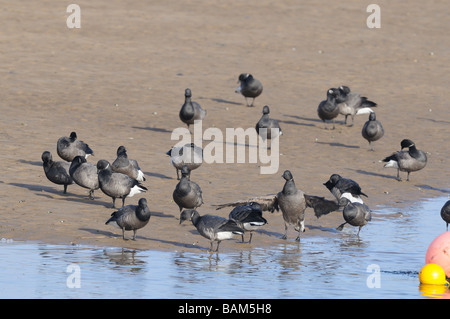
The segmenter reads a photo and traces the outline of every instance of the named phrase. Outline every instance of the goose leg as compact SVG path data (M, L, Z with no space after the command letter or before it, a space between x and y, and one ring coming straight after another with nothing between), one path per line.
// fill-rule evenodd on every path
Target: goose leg
M133 235L132 240L136 240L136 236L137 230L133 230Z
M250 232L250 236L248 244L249 243L250 245L252 238L253 232Z
M336 230L341 231L342 231L342 230L346 223L347 225L347 222L346 222L342 224L336 228Z
M112 198L113 203L112 208L115 208L115 199L117 198L113 197Z
M64 189L63 193L66 194L67 193L67 189L68 185L66 184L64 185Z
M285 223L285 232L283 236L282 235L282 239L287 239L288 226L286 222Z
M122 228L122 237L124 241L125 239L125 230L126 229Z
M357 233L357 237L359 237L360 229L361 231L362 226L359 226L358 232Z
M400 177L400 172L399 174L400 170L398 168L397 171L397 181L402 181L402 179Z

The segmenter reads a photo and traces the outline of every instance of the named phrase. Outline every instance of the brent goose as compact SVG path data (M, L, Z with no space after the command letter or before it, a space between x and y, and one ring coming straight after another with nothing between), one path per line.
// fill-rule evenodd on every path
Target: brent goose
M237 225L246 231L249 231L250 233L249 243L251 243L253 231L267 224L267 220L262 216L263 213L260 205L256 202L251 202L246 205L241 205L236 207L231 211L229 215L229 219L235 221ZM244 234L242 234L242 242L244 242Z
M440 213L442 218L446 223L446 228L448 232L448 225L450 222L450 200L448 200L441 209L441 211Z
M64 194L66 194L68 185L73 184L73 181L69 173L70 163L62 161L53 161L51 153L48 151L44 151L41 156L43 163L43 168L47 179L53 183L60 185L64 185Z
M57 153L62 159L66 161L71 162L75 156L82 156L87 157L94 154L93 150L87 144L82 141L77 139L77 135L76 132L71 132L70 137L62 137L58 139L57 144Z
M147 188L142 185L141 183L136 180L131 178L125 174L113 172L111 166L109 162L105 160L100 160L97 162L98 176L100 188L102 192L111 197L113 201L113 208L115 208L115 198L122 198L122 207L124 206L126 198L134 196L136 194L141 193L147 191Z
M199 233L204 237L210 240L210 251L213 252L213 242L218 242L215 251L217 253L221 241L227 239L231 239L235 235L244 235L244 230L237 225L235 221L224 218L219 216L207 215L200 216L200 215L196 210L192 209L186 209L181 212L180 217L180 224L186 220L191 220L193 224L196 228Z
M132 178L138 180L136 181L142 182L146 180L144 174L141 169L137 161L133 159L129 159L127 155L127 151L124 146L120 146L117 150L117 157L111 165L113 171L127 175Z
M331 129L335 129L334 120L339 114L339 110L338 106L336 102L336 97L338 93L338 89L334 88L330 88L327 92L327 99L321 102L320 103L317 109L318 115L321 120L325 123L331 120L333 125ZM326 125L325 128L327 128Z
M283 134L279 124L278 120L269 118L270 111L269 106L268 107L267 105L263 107L262 116L255 126L255 128L257 132L264 140L267 139L275 138L278 136ZM274 133L275 133L274 137L273 135L272 137L272 129L275 129ZM266 131L265 132L261 129L266 129Z
M122 229L122 237L125 241L125 231L133 231L133 235L132 240L136 240L136 234L137 230L142 228L147 225L151 217L151 213L148 207L146 198L142 198L138 200L138 205L127 205L112 213L111 216L105 224L115 223L116 226Z
M392 167L397 169L397 180L401 181L399 173L400 171L407 172L407 181L409 181L409 177L410 173L423 169L427 163L427 157L425 152L417 149L415 145L412 141L408 139L401 140L401 151L396 152L389 156L383 159L382 161L387 163L383 166L386 168ZM403 151L404 148L408 148L408 150Z
M342 197L346 197L352 202L356 202L363 203L361 196L369 197L364 193L362 192L361 188L358 183L351 179L341 177L339 174L332 174L327 182L323 184L335 197L339 201Z
M190 171L188 167L184 165L181 170L182 177L176 186L173 192L173 198L175 202L179 207L181 213L183 208L194 209L199 207L203 204L202 193L200 186L196 183L190 180Z
M373 142L379 140L384 134L384 129L380 121L377 120L375 112L370 112L368 121L364 124L361 132L364 139L366 139L369 143L370 150L373 151L372 141Z
M256 97L257 97L262 93L263 89L263 87L260 81L254 78L251 74L247 73L243 73L239 75L238 82L240 82L240 86L235 90L236 93L240 93L241 94L245 97L247 106L253 106L254 101ZM248 98L252 98L252 103L249 105L247 100Z
M359 233L362 227L368 223L371 219L371 211L367 205L355 202L352 202L347 198L342 197L339 201L340 206L344 207L343 210L343 216L345 221L346 222L337 227L337 230L341 231L346 224L349 224L353 226L359 226L357 236L359 236Z
M339 209L339 206L337 202L332 200L328 200L323 197L304 194L301 190L297 189L290 171L286 170L282 176L285 180L285 183L282 191L275 195L269 195L251 198L251 199L217 205L213 205L220 209L226 207L233 207L248 204L251 202L255 202L261 205L261 210L273 212L281 209L285 225L285 234L282 236L283 240L287 238L288 225L293 225L295 230L299 232L296 241L300 241L300 233L305 231L304 222L305 211L307 207L313 208L317 218Z
M84 156L76 156L73 160L71 164L70 163L69 173L75 183L81 187L89 189L89 198L94 200L94 191L100 187L98 177L98 171L96 165L87 162Z
M170 161L172 165L176 168L177 176L177 180L180 180L179 172L185 164L190 171L194 170L201 166L203 159L203 149L197 146L193 143L188 143L183 146L176 146L169 150L166 154L170 156Z
M337 103L339 108L339 113L345 116L345 124L347 124L347 117L351 115L352 121L351 127L354 123L354 116L361 114L367 114L373 112L370 108L378 105L374 102L369 100L365 97L361 97L359 93L352 92L348 86L340 86L338 89L338 94L336 98Z
M188 129L191 123L193 125L195 120L202 120L205 118L206 114L206 110L202 109L202 108L198 103L191 100L192 96L192 92L188 87L185 91L185 101L180 110L179 115L181 121L188 125Z

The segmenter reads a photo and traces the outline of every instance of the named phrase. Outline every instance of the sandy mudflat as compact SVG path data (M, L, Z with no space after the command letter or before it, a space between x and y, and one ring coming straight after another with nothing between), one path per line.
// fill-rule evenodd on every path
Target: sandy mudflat
M264 105L270 105L272 117L279 119L284 133L280 142L280 167L276 174L260 175L258 164L206 164L192 173L192 177L203 189L205 203L198 212L228 216L229 210L215 211L212 205L280 191L283 185L282 171L291 169L298 187L310 194L333 198L322 184L334 173L356 180L370 197L365 201L376 212L382 206L396 206L400 210L423 198L449 194L450 113L449 108L450 24L448 3L436 1L381 1L381 29L369 29L366 25L366 5L360 1L190 1L79 1L81 12L81 29L69 29L66 25L66 6L56 1L9 1L0 12L1 115L0 119L1 161L0 188L1 204L0 237L54 243L71 243L151 249L196 251L209 247L207 240L199 236L190 224L180 225L178 208L172 200L172 192L177 182L175 171L165 153L176 141L171 140L171 130L183 126L178 116L186 87L192 88L193 96L208 112L203 128L255 127ZM48 149L57 160L56 140L74 131L96 151L89 161L95 163L100 159L114 160L117 146L126 145L129 156L138 160L147 177L147 197L153 214L149 225L138 232L138 241L122 241L120 231L104 224L112 212L110 198L97 190L95 200L88 200L86 190L76 185L69 186L67 195L62 194L62 187L48 182L42 169L41 154ZM374 144L375 152L370 152L360 133L367 116L356 117L354 127L345 127L340 116L335 130L324 130L315 110L329 88L346 85L377 103L376 113L385 128L385 136ZM384 169L379 160L399 149L402 138L410 138L429 155L426 169L411 175L411 181L397 182L394 169ZM254 246L275 245L283 242L280 238L284 230L281 213L266 214L269 224L255 236L253 245L229 241L221 244L221 249L249 249ZM235 93L238 74L250 72L264 84L264 90L253 108L247 107L243 97ZM333 213L317 220L310 208L307 212L305 236L334 235L333 229L342 222L342 213ZM127 199L126 204L136 204L140 196ZM291 228L288 242L297 236Z

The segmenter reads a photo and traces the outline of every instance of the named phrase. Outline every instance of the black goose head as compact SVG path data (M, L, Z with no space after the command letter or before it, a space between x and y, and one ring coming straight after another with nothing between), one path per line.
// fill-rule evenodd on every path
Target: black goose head
M239 80L240 82L244 82L249 81L253 79L253 76L251 74L247 73L243 73L239 75Z
M376 116L375 112L371 112L369 115L369 121L375 121L376 120Z
M328 88L327 95L327 99L331 99L332 100L336 99L339 95L339 90L335 88L330 88L329 90Z
M332 174L327 182L322 185L324 185L328 188L327 189L331 190L341 178L341 176L337 174Z
M109 162L105 160L99 160L97 163L97 169L98 171L107 170L111 170L111 166Z
M187 167L189 166L183 165L181 171L182 177L189 177L190 175L190 169Z
M125 154L125 156L127 151L125 147L126 146L119 146L116 153L117 155L117 156Z
M403 139L401 142L401 149L408 148L415 146L414 142L408 139Z
M147 206L147 200L144 198L140 198L138 202L138 206L142 208L148 207Z
M190 97L188 98L192 97L192 94L190 89L188 87L185 91L185 97Z
M186 209L182 211L180 215L180 224L187 220L192 220L193 216L197 215L198 217L198 212L194 209Z
M77 135L76 132L71 132L70 136L70 140L73 141L75 141L77 139Z
M287 170L283 173L282 177L287 181L293 180L293 176L291 172L288 170Z
M265 114L269 114L270 112L269 105L268 107L267 105L263 107L263 110L262 112L265 116Z
M47 163L53 162L52 161L52 156L50 152L48 151L44 151L41 156L41 158L44 164Z

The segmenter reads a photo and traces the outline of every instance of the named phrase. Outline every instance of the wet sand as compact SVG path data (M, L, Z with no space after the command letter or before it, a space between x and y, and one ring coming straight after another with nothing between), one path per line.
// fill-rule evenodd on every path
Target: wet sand
M279 120L284 134L280 141L280 166L277 173L265 176L259 173L259 164L204 164L190 177L202 187L205 204L197 210L201 213L228 216L229 209L216 211L212 205L279 192L285 183L281 176L285 169L291 170L298 188L309 194L333 198L323 184L334 173L356 180L368 196L366 203L376 212L379 207L394 206L400 211L424 198L449 194L448 169L450 125L448 104L449 72L449 9L446 3L412 1L405 3L381 2L381 29L369 29L366 25L366 6L358 1L333 2L318 1L273 3L268 1L190 2L163 1L150 3L141 1L77 1L81 8L81 29L69 29L66 25L66 6L50 1L39 2L22 1L9 3L0 14L3 27L0 31L1 48L0 119L1 161L0 194L2 202L0 229L0 238L147 249L196 251L210 247L208 241L199 235L190 223L179 225L179 211L171 196L178 180L166 153L177 141L171 140L171 132L178 127L185 127L178 116L186 87L192 89L194 99L208 111L202 128L216 127L225 132L226 128L253 127L259 119L264 105L270 105L272 117ZM147 199L153 213L149 225L138 232L137 241L122 240L121 231L104 223L113 211L111 199L97 189L94 200L88 200L88 191L76 185L69 186L67 195L62 193L63 188L48 181L43 172L41 154L48 149L57 160L56 140L74 131L93 148L96 155L87 160L94 163L101 159L114 160L118 145L125 145L130 158L137 159L146 175ZM338 117L335 130L326 130L317 115L317 105L325 98L328 88L346 85L377 103L375 111L385 130L385 136L374 144L375 151L368 151L368 144L360 134L367 115L357 116L353 127L343 126L343 116ZM402 138L409 138L429 156L426 168L412 174L409 182L395 180L396 169L384 169L379 160L399 149ZM240 237L220 244L223 251L281 244L284 227L281 213L267 214L268 225L254 235L252 244L240 244ZM343 221L341 213L335 212L317 219L309 208L306 214L306 231L302 236L333 236L338 225ZM239 73L250 72L264 84L264 91L252 107L246 107L244 98L234 92ZM297 234L290 228L287 241L293 242ZM126 199L126 204L136 204L140 196Z

